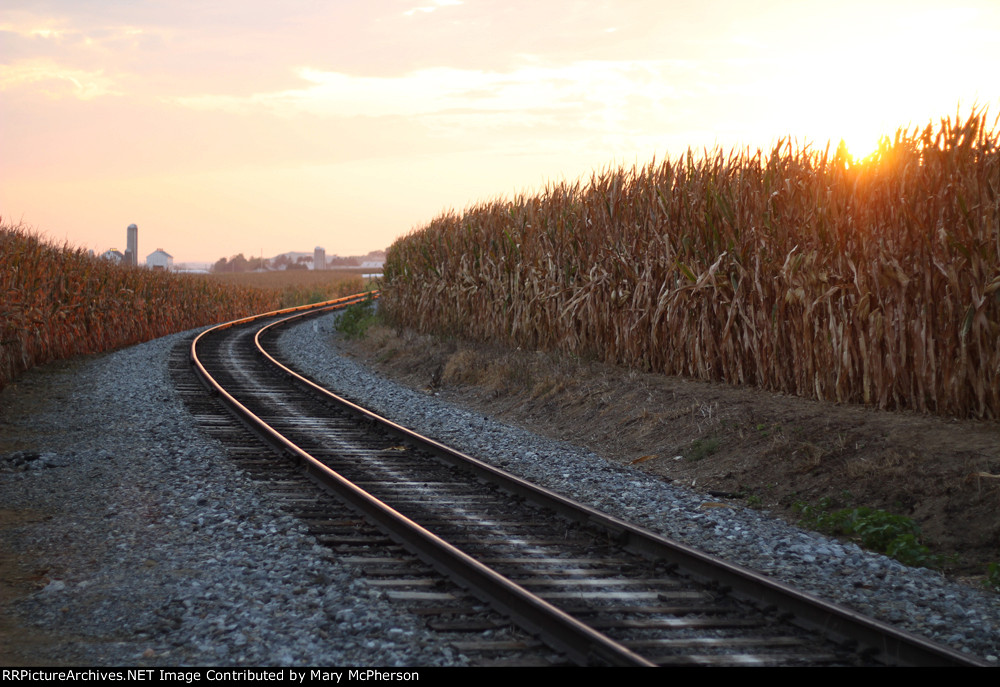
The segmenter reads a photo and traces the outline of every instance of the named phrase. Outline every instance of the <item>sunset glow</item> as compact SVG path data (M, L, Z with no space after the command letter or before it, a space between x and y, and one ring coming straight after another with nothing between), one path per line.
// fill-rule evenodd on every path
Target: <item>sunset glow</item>
M53 239L102 251L123 245L126 225L138 223L142 255L162 245L178 262L326 247L328 254L358 254L381 248L448 208L581 176L611 164L642 162L718 146L766 148L782 137L823 147L844 141L856 159L875 151L881 136L978 106L1000 114L1000 5L990 0L826 3L713 1L698 3L637 0L616 3L509 0L394 0L268 3L251 1L114 3L102 0L9 0L0 11L0 147L0 213L6 221L21 221Z

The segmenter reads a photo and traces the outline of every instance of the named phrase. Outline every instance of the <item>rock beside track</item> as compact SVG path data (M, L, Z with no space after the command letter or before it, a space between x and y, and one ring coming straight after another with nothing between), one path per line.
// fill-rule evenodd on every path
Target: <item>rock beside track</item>
M221 446L192 429L193 421L173 389L167 359L180 334L105 355L52 365L28 373L0 395L0 605L1 665L246 665L312 665L367 666L462 665L463 656L432 646L424 628L403 618L360 583L354 570L331 559L330 550L316 545L297 520L275 508L250 480L229 463Z
M585 449L538 436L443 402L427 392L414 391L378 377L335 350L332 315L293 328L279 340L283 350L298 369L336 392L417 431L593 507L905 629L1000 664L1000 596L957 583L930 569L906 567L895 560L816 533L805 531L756 510L720 503L718 499L673 486L631 468L614 465Z
M433 645L422 629L361 587L350 568L338 564L228 461L221 446L200 434L172 385L166 361L180 334L116 352L34 370L0 394L0 635L0 664L11 665L463 665L464 657ZM394 419L601 509L984 658L1000 656L1000 602L996 596L951 583L935 572L905 567L892 560L816 534L805 532L752 510L705 506L711 499L673 487L569 445L537 437L378 378L332 349L332 318L328 317L290 329L281 345L305 372Z

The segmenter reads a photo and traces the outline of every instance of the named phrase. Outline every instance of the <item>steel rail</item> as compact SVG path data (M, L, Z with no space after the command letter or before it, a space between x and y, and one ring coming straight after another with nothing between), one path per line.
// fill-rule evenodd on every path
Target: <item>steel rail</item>
M219 384L205 368L197 354L198 343L209 333L279 315L278 311L226 323L200 333L191 344L190 355L197 374L242 421L267 443L294 459L312 478L385 528L393 538L438 570L512 618L527 630L544 638L578 665L591 665L596 659L613 665L654 667L653 663L576 619L471 557L350 482L279 433L250 411ZM333 310L363 300L364 294L318 305L311 313Z
M417 433L331 392L282 364L263 348L259 338L269 329L288 325L314 313L306 312L287 317L261 328L254 336L255 344L262 355L300 385L374 422L400 438L414 443L454 465L460 466L512 493L578 522L594 525L611 534L625 548L672 563L698 581L719 583L730 588L739 597L761 607L775 606L794 616L792 622L844 643L856 642L878 660L891 665L926 666L991 666L987 662L918 636L742 567L604 513L532 483Z

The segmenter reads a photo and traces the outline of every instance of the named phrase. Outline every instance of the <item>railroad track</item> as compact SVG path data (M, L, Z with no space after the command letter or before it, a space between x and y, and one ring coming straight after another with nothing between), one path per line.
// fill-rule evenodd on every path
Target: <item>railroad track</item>
M272 453L239 438L202 404L196 414L235 444L248 469L261 475L339 557L357 564L370 584L449 634L451 644L483 661L519 664L648 665L986 665L962 654L849 611L566 499L412 432L332 394L284 366L272 349L280 326L361 300L357 295L312 308L268 314L206 330L191 343L189 354L194 370L211 391ZM302 483L306 474L325 494ZM192 404L199 395L187 388Z

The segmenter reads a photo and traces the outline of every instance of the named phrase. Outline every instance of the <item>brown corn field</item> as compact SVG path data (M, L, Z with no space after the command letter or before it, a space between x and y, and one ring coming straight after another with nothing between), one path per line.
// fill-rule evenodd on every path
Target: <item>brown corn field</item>
M276 309L280 295L273 291L225 286L203 277L173 274L117 264L95 257L80 249L50 245L21 227L0 226L0 336L0 389L7 385L20 373L36 365L76 355L108 351L186 329Z
M1000 153L995 119L991 128L982 110L968 116L895 132L872 157L856 163L844 149L819 151L782 141L769 152L715 151L594 174L588 183L552 185L539 195L493 200L441 216L391 246L384 271L383 308L394 322L421 330L563 352L674 375L727 382L822 399L975 418L1000 418Z

